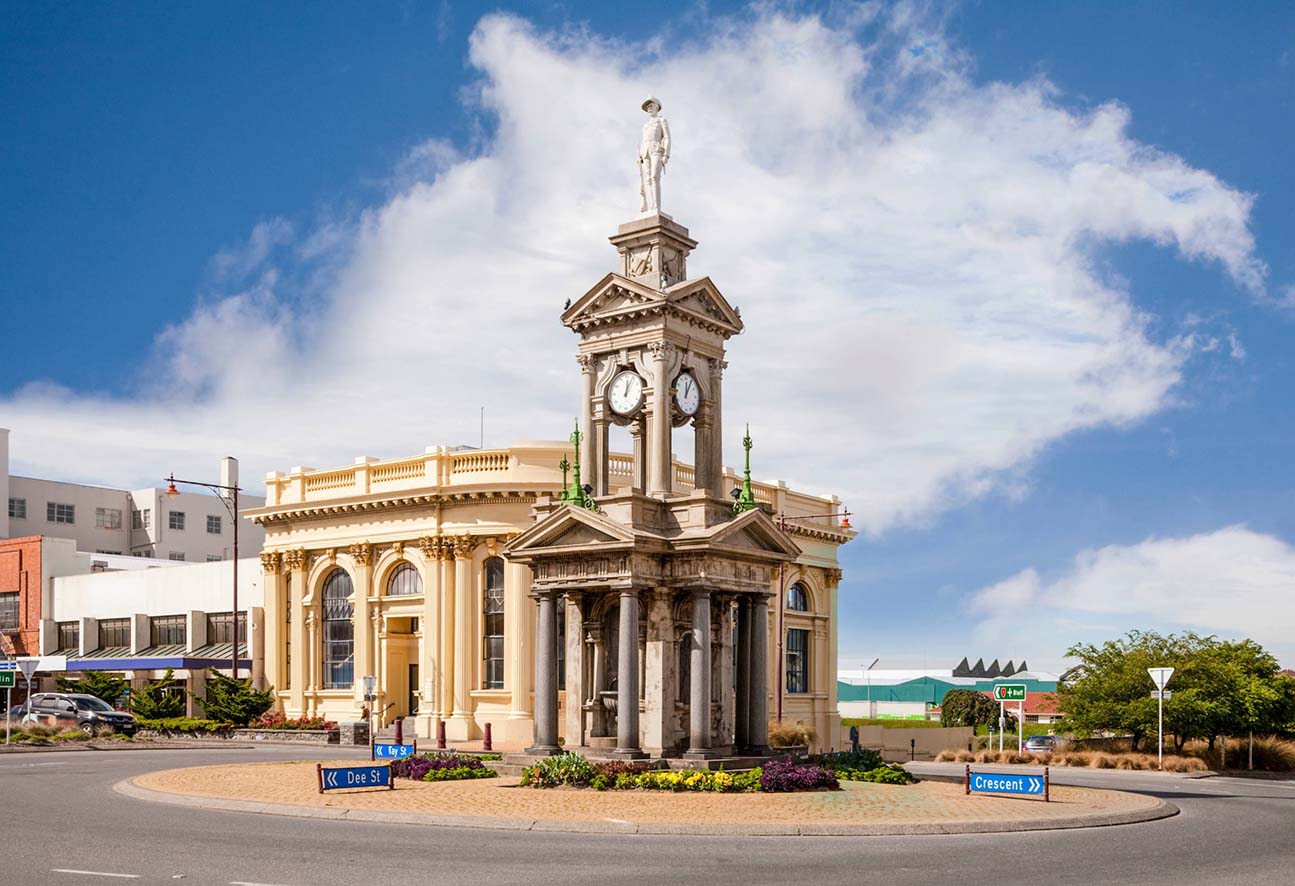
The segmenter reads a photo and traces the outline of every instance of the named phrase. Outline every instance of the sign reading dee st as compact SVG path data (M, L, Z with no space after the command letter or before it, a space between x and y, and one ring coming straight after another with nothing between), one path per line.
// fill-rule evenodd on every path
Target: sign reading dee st
M389 789L394 789L390 765L326 768L321 764L317 764L317 773L319 781L319 793L336 789L385 787Z

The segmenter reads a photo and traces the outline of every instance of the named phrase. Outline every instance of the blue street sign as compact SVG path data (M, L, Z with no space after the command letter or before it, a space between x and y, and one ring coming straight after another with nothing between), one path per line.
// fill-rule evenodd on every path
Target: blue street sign
M337 768L320 768L320 790L373 787L392 787L391 772L389 765L372 766Z
M402 759L411 756L414 752L414 745L409 745L386 743L376 743L374 746L374 756L378 759Z
M995 793L1040 796L1045 795L1045 780L1043 776L1033 775L1021 775L990 773L973 773L969 777L968 787L970 792Z

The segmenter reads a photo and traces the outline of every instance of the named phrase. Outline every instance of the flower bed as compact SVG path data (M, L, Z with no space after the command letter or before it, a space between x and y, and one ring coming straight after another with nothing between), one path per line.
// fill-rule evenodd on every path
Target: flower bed
M286 731L296 730L325 731L334 730L338 728L336 723L320 717L287 718L282 712L270 712L249 723L247 728Z
M523 770L521 785L535 788L572 787L600 790L661 790L675 792L784 792L840 788L832 772L815 765L798 764L788 759L771 761L763 767L739 772L654 769L642 762L611 761L594 763L577 754L560 754L545 759Z
M480 756L471 756L451 754L427 754L405 758L394 762L391 765L393 777L429 782L497 777L497 773L492 769L485 766Z
M814 763L835 773L838 779L844 780L891 784L910 784L917 780L899 764L885 764L882 760L880 753L872 749L862 748L857 751L848 751L824 754L811 758Z

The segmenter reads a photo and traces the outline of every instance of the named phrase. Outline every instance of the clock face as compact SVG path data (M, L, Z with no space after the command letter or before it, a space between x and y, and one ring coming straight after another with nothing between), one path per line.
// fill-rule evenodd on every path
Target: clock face
M614 377L608 389L607 395L609 404L614 411L621 415L628 415L636 411L642 403L644 386L643 378L631 370L623 370Z
M679 409L684 415L691 416L695 414L700 404L700 391L695 379L690 373L685 371L676 378L675 389L675 401Z

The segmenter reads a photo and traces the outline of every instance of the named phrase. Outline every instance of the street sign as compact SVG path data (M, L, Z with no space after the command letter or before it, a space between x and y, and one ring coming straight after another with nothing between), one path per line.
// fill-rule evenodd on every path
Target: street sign
M374 756L378 759L402 759L413 755L415 749L413 744L409 745L389 743L376 743L374 746Z
M1026 697L1026 688L1025 684L996 684L993 688L993 699L999 701L1024 701Z
M1172 698L1173 691L1169 690L1153 690L1151 693L1151 698L1156 699L1168 700L1168 699Z
M1036 796L1047 796L1047 775L1025 775L969 772L967 778L967 792L971 792Z
M23 674L25 679L29 681L39 668L39 660L35 658L19 658L16 663Z
M1160 668L1148 668L1147 670L1157 689L1163 690L1175 670L1173 667L1162 667Z
M317 772L319 780L319 792L336 789L384 787L394 789L390 765L330 768L324 768L321 764L317 764Z
M13 671L0 671L0 688L9 689L15 688L17 684L16 680L17 676L17 672Z

